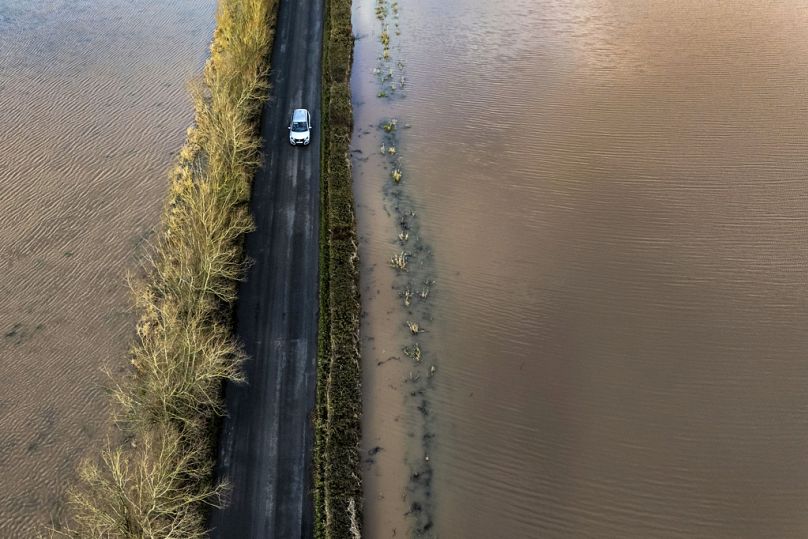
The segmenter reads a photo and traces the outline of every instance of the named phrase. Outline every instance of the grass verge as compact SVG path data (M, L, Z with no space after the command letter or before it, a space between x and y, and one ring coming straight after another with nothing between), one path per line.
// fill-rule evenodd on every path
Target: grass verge
M258 128L262 103L268 93L267 78L278 0L220 0L216 27L201 82L194 87L195 126L188 130L187 140L170 175L170 190L164 207L159 234L145 262L146 279L133 286L140 319L137 326L138 339L131 351L132 373L113 387L117 421L127 435L123 446L107 442L99 458L84 464L80 472L81 483L68 494L68 521L52 534L70 537L147 538L204 538L207 509L221 502L225 487L214 483L215 420L224 412L221 391L224 380L240 380L243 354L232 333L232 305L235 300L237 283L244 274L243 238L254 227L248 209L252 178L260 162Z
M325 0L326 12L323 46L322 114L321 240L320 245L320 312L318 346L317 404L315 430L315 536L319 538L359 538L362 519L362 486L360 464L361 375L358 332L360 308L358 286L358 264L351 166L349 150L353 122L350 89L350 74L353 50L353 39L351 23L351 0Z

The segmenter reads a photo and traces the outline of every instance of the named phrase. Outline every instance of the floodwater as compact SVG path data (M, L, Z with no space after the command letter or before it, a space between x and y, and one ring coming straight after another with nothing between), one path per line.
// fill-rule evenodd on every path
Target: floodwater
M430 244L435 287L428 348L439 368L429 391L435 436L430 461L435 474L425 502L435 524L428 533L443 537L805 537L808 533L808 216L808 7L804 3L675 1L401 0L400 37L394 52L406 63L406 98L377 98L378 82L371 73L378 61L380 25L371 0L358 0L354 19L357 44L353 86L357 115L354 162L363 273L364 450L381 447L365 468L365 533L372 538L413 533L411 463L424 449L403 380L409 367L396 360L377 364L400 351L406 337L394 271L387 266L398 230L384 186L388 179L378 147L381 135L372 126L388 115L410 124L398 141L408 196L416 202L421 236Z
M0 537L29 537L59 514L63 492L74 480L79 460L94 454L106 433L109 403L102 387L108 382L102 367L118 373L127 365L126 351L135 334L125 274L137 267L137 256L158 219L167 184L166 173L193 117L186 84L201 71L214 25L215 0L156 1L152 0L0 0L0 358L3 370L0 380Z

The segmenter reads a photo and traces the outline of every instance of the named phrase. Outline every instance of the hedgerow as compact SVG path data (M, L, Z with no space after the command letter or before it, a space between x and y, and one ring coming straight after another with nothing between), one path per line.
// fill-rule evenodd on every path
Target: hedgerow
M361 374L359 344L359 320L358 265L352 178L349 148L353 121L350 90L350 73L353 48L350 0L326 0L326 16L323 50L323 93L322 97L323 129L321 196L320 313L318 352L318 380L315 434L315 536L323 538L359 537L362 518L362 485L360 467Z
M258 129L261 107L268 91L269 53L274 35L277 0L220 0L216 27L201 81L193 87L195 122L169 176L170 185L157 236L144 263L145 277L133 285L138 318L136 342L131 349L132 373L112 385L117 423L124 432L124 443L107 442L99 457L82 465L79 485L69 492L67 520L51 534L72 537L145 538L204 538L207 509L221 503L225 487L214 483L215 420L223 414L222 383L243 379L239 366L245 357L232 332L232 309L238 282L244 275L243 239L253 226L248 209L252 178L260 162Z

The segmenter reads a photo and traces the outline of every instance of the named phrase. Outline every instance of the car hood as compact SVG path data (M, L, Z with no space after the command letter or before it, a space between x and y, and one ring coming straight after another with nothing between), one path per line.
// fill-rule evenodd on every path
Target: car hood
M309 131L304 131L306 132L291 132L291 138L295 139L296 140L304 140L309 137Z

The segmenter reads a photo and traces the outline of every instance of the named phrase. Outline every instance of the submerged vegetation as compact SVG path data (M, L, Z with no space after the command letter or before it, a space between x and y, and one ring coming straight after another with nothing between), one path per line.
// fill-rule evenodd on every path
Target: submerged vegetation
M405 367L406 377L402 380L403 396L406 408L410 411L408 436L416 442L407 449L405 457L409 478L402 500L406 503L409 532L412 536L428 537L433 535L435 509L432 490L433 466L431 456L435 443L435 429L431 400L438 359L430 344L432 340L425 328L432 320L432 291L435 284L432 250L422 235L420 223L415 210L417 205L410 174L404 170L404 130L411 126L394 117L381 118L377 125L380 142L379 151L383 166L390 176L383 183L384 205L397 227L395 239L391 243L398 247L386 263L394 270L393 287L402 301L401 322L407 329L400 347ZM380 25L379 41L381 52L377 58L377 64L373 71L378 83L378 96L390 100L406 98L404 64L400 56L399 3L386 0L376 0L376 16ZM391 24L395 32L390 32ZM378 367L387 362L379 362Z
M140 318L137 327L138 339L131 350L132 373L113 387L117 421L124 434L124 444L106 443L99 458L84 465L80 472L81 483L69 493L69 520L53 534L72 537L157 538L193 538L206 536L205 521L208 508L221 503L225 487L214 483L215 420L223 413L221 390L224 380L241 380L239 365L245 357L232 334L232 310L237 284L244 274L243 237L253 227L248 208L252 177L260 163L258 121L267 90L268 54L273 37L277 0L220 0L210 57L205 66L203 80L194 87L195 126L189 129L186 143L170 176L170 189L163 212L159 233L145 262L145 279L133 286Z
M315 430L315 536L321 538L359 538L362 519L362 486L360 468L361 377L358 336L360 307L358 289L358 264L351 168L349 150L352 128L352 113L350 89L350 72L353 49L351 18L351 0L326 0L326 15L323 52L322 131L323 135L321 195L320 308L318 346L318 381Z

